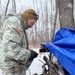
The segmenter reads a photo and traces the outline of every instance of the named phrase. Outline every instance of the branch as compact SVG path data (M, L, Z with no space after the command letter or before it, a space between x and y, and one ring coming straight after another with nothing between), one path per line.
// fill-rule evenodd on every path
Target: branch
M10 0L8 0L5 11L4 17L5 17L7 13L8 7Z

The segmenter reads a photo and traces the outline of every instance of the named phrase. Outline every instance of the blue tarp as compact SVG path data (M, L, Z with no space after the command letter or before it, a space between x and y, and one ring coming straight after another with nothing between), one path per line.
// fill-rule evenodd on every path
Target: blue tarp
M62 29L61 29L58 31L57 32L55 35L54 41L52 42L50 42L44 43L44 46L50 50L50 52L54 54L54 55L65 69L72 75L75 75L75 30L71 28L64 28Z

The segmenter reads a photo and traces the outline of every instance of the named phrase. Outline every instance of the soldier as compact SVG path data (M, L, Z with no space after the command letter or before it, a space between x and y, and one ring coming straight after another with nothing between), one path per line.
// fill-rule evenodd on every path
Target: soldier
M5 75L26 75L26 71L30 65L32 61L35 57L37 57L38 54L32 50L27 49L27 43L26 39L25 30L29 28L33 28L31 27L36 23L38 19L38 15L36 13L33 9L27 9L27 10L22 13L23 14L11 15L11 14L7 16L3 22L3 32L2 47L2 52L1 54L3 55L2 60L3 60L2 63L2 68L1 68L3 71Z

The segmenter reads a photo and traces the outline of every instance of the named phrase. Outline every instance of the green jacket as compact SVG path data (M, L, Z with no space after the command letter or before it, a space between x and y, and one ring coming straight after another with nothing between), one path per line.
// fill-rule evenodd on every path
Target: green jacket
M3 54L2 61L3 65L2 66L3 70L5 67L5 69L9 69L13 67L15 67L18 68L16 67L23 68L21 70L26 67L26 63L28 63L28 59L30 56L30 52L27 48L27 43L25 34L25 30L28 29L27 25L26 24L22 19L20 15L11 15L7 16L3 22L3 33L2 46L2 50L1 48L2 52L2 56Z

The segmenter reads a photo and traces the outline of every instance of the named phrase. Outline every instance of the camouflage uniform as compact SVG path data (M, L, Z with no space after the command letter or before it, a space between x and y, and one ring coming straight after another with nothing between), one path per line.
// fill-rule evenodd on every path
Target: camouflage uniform
M25 22L22 20L20 15L16 15L12 16L14 15L8 15L10 16L6 17L3 23L3 35L2 46L2 50L1 48L2 52L1 55L2 53L2 62L1 60L2 64L2 67L1 65L3 72L4 70L5 75L25 75L25 73L27 69L31 63L32 62L27 59L30 57L30 51L26 49L27 45L25 33L24 34L25 29L29 29L28 28Z

